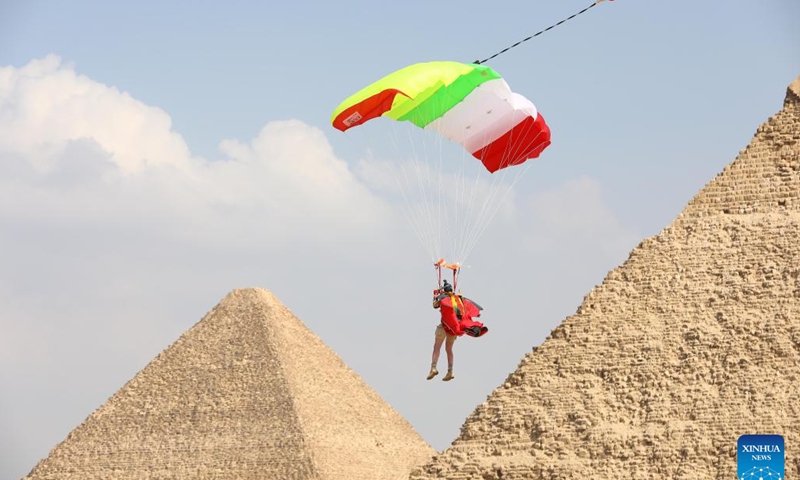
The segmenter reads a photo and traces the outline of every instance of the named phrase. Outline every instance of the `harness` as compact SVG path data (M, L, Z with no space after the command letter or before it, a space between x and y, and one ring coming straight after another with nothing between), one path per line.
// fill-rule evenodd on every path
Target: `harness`
M462 313L465 309L463 301L459 296L452 293L448 293L449 298L450 297L452 306L458 319L461 320L463 313Z

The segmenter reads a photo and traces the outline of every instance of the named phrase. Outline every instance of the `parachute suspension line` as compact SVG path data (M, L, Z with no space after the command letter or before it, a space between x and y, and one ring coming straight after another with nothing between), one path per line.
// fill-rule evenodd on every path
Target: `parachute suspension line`
M486 229L505 201L508 196L513 191L514 187L531 166L531 162L525 162L525 164L515 167L517 173L511 183L507 188L500 200L496 202L492 199L494 210L490 213L488 213L479 230L473 236L471 240L472 243L467 247L467 254L472 251L477 242L477 241ZM517 152L506 152L506 158L512 158ZM534 144L538 136L538 134L533 140ZM519 148L524 148L524 146L520 146ZM487 206L489 206L489 202L487 202Z
M463 262L464 258L465 241L477 227L476 223L477 214L476 209L481 196L481 188L482 168L480 161L463 150L461 162L462 168L460 171L459 186L459 202L465 205L462 214L462 219L460 224L460 232L454 243L454 251L456 261ZM474 169L473 178L469 180L466 169L466 165L471 165ZM482 193L484 195L492 190L490 189Z
M461 242L469 229L469 222L472 217L472 205L465 201L467 195L466 174L466 170L467 162L465 162L463 157L467 156L462 153L459 162L459 169L451 187L453 189L454 203L456 209L454 230L458 233L454 234L452 240L452 249L451 254L456 261L462 261L460 250Z
M411 150L411 167L414 180L411 190L417 194L412 198L416 203L414 207L420 223L423 226L434 260L438 254L440 240L435 227L435 217L432 203L435 199L430 189L430 171L428 161L428 143L415 141L408 125L403 125L403 128L407 128L406 133L407 140Z
M466 247L469 243L468 238L472 236L479 226L480 218L480 212L476 210L481 196L483 196L484 202L488 201L495 186L499 176L494 176L491 183L486 189L482 195L478 193L481 188L484 187L481 183L482 173L480 168L474 162L480 161L462 150L462 157L468 157L466 161L462 158L461 165L465 165L472 162L476 167L474 178L469 189L470 195L468 200L466 200L467 208L464 221L461 226L461 233L458 239L458 245L455 249L456 261L466 261ZM467 177L463 176L463 188L467 192L466 178ZM473 115L473 121L479 116L476 111Z
M434 222L433 215L428 200L425 183L421 180L421 171L423 168L419 159L416 142L414 142L410 132L406 132L412 149L412 161L414 173L417 179L416 183L419 196L419 202L416 207L411 200L405 193L405 188L401 186L407 206L418 227L420 240L427 249L431 258L435 260L439 247L432 226ZM400 166L407 185L412 185L404 162ZM399 136L394 134L392 137L396 150L401 151L395 140ZM404 127L395 125L393 130ZM414 214L415 209L419 212Z
M578 12L573 14L566 18L534 34L521 40L510 46L482 60L477 60L472 63L477 64L482 64L529 40L542 34L584 13L603 1L605 0L597 0Z
M434 260L442 254L443 229L448 240L452 240L453 236L449 230L447 208L444 195L443 152L444 139L431 130L424 130L421 138L412 134L412 126L405 123L391 123L394 134L390 136L397 158L401 157L401 147L397 142L405 136L412 154L409 162L400 162L395 177L395 181L403 196L406 218L412 226L420 241ZM399 133L404 128L406 135Z
M442 177L440 172L437 176L436 170L441 171L441 141L437 136L433 135L433 141L430 145L426 142L425 146L430 147L430 151L425 151L426 167L425 172L427 176L432 199L429 206L432 232L435 235L437 252L441 252L443 239L442 224L441 218L442 218L440 203L441 203L441 189L435 187L439 183L438 178ZM431 136L433 133L425 131L425 135ZM436 164L430 159L439 159Z
M437 239L436 243L437 255L441 255L446 240L449 241L452 237L448 220L449 216L446 202L444 196L444 170L443 159L444 155L443 148L445 140L434 131L430 130L424 130L424 134L431 139L429 144L425 142L426 147L430 146L430 153L425 155L426 163L426 172L428 176L428 184L435 201L430 203L430 208L431 228Z
M506 185L505 181L509 173L513 169L504 168L499 171L492 174L492 180L490 185L477 214L475 225L466 239L463 254L465 259L471 252L478 239L487 228L495 214L501 207L503 203L497 203L496 199L499 193L503 189L509 189L513 186ZM509 158L507 150L502 158ZM531 166L527 161L524 168ZM502 165L506 167L510 165Z
M445 171L445 145L449 144L437 129L425 129L435 140L435 144L437 148L436 163L436 189L438 201L438 214L440 234L443 234L439 255L444 254L446 250L448 256L454 254L453 249L458 239L457 229L461 222L461 208L459 208L459 199L458 180L463 170L463 164L460 165L459 174L451 175L450 179ZM441 102L447 101L442 97ZM436 108L444 107L442 105Z
M428 247L428 242L425 241L424 234L421 227L414 217L413 212L411 209L411 203L408 197L408 193L404 185L399 181L399 175L393 175L395 181L403 197L405 204L403 210L403 212L419 240L428 251L431 256L435 257ZM391 138L396 152L400 151L398 146L394 137ZM401 164L401 169L404 175L406 174Z
M463 156L468 157L468 161L473 162L476 166L474 177L471 183L468 213L471 220L470 222L465 222L464 229L460 238L460 244L458 252L458 256L459 261L466 261L466 247L468 244L468 238L472 236L478 227L480 220L480 216L479 203L482 197L484 202L488 201L492 192L496 185L498 177L492 178L492 182L487 186L481 184L481 180L485 177L481 168L477 167L481 162L465 152ZM479 114L477 111L473 113L473 118L477 120ZM481 194L480 192L483 187L486 190ZM466 161L461 163L467 163Z
M502 206L508 194L530 164L526 164L512 169L503 168L490 176L491 180L484 182L485 174L478 159L462 150L458 169L454 172L452 181L448 185L440 186L440 194L445 195L444 187L448 189L449 197L453 202L455 209L452 216L446 213L438 218L446 225L454 224L456 232L451 231L449 236L452 241L452 248L447 255L463 263ZM509 170L516 170L515 179L511 186L505 184L505 179L510 175ZM466 171L468 166L475 167L474 178L470 180ZM509 150L502 157L509 158ZM476 112L472 115L476 118L481 114ZM504 194L500 196L501 190L506 190ZM497 197L502 197L498 204Z
M463 245L461 251L461 258L465 261L471 250L471 246L475 243L480 234L485 230L491 219L486 213L494 203L508 170L503 169L499 172L495 172L492 179L491 184L487 187L487 191L480 205L475 204L476 210L474 224L470 230L463 239ZM479 178L476 177L476 189ZM500 210L498 205L495 211Z
M487 177L479 160L465 150L460 150L460 162L445 162L444 145L449 143L434 130L424 130L423 139L413 133L409 123L386 123L394 132L388 139L397 159L407 155L400 144L405 137L408 142L411 152L410 162L401 162L390 170L391 181L382 167L377 169L386 185L395 183L403 199L401 210L417 238L434 261L443 254L463 264L502 207L513 188L530 166L530 162L509 168L503 168ZM376 144L369 135L363 136L373 151ZM457 166L449 175L444 170L445 163ZM515 170L514 179L510 185L505 184L511 170ZM352 143L357 144L350 131L346 131L346 136ZM507 159L512 152L507 150L502 156ZM443 249L443 241L449 244L449 248ZM475 119L481 114L475 112Z
M499 204L494 210L489 207L495 204L495 200L503 182L502 180L507 172L503 171L493 179L491 183L486 189L486 193L480 205L476 201L473 206L475 219L470 229L465 235L462 240L462 245L459 251L461 261L465 261L477 239L486 228L486 226L490 223L491 217L487 212L491 210L495 211L499 210Z
M422 179L421 167L417 150L417 145L412 141L410 132L406 132L412 149L411 156L413 173L416 178L416 185L420 201L417 205L409 204L409 208L413 210L415 208L422 210L418 213L420 228L426 240L425 244L428 246L431 255L435 258L437 247L434 233L430 227L432 223L425 185ZM411 185L405 163L401 163L401 169L408 185ZM395 125L395 130L400 127ZM398 135L393 135L394 139Z
M457 166L448 179L442 176L440 189L442 197L451 201L445 203L448 206L452 204L452 213L446 210L442 218L448 224L449 242L449 247L447 255L457 261L461 260L458 254L458 248L460 241L464 236L464 232L468 225L469 214L468 210L463 203L466 189L464 181L465 175L465 170L469 164L461 161L452 163ZM464 151L462 150L460 156L463 161Z
M463 161L464 151L458 155L462 158L457 162L458 167L453 173L453 177L448 185L444 185L450 192L451 203L453 208L452 221L452 233L449 253L455 261L461 261L458 251L459 242L463 237L465 232L469 227L470 210L468 205L464 206L464 199L466 195L467 188L464 181L470 164Z
M488 226L504 204L508 195L512 192L514 187L531 165L530 161L514 168L517 172L510 184L506 186L505 191L498 202L496 198L502 188L496 187L496 183L503 183L510 168L506 168L494 174L495 175L502 172L502 177L494 177L490 194L484 201L482 206L480 215L474 229L469 237L462 257L464 261L474 248L480 238L488 227ZM513 151L506 151L503 158L513 158L517 152ZM526 148L522 145L517 148ZM534 138L534 143L538 136Z
M422 223L423 217L414 213L414 205L408 195L412 193L410 187L411 183L408 178L408 174L403 164L398 168L400 168L406 181L405 186L400 180L400 175L390 168L390 173L404 200L404 204L401 209L409 224L420 242L427 251L433 261L436 258L435 251ZM397 142L399 135L395 134L390 136L390 143L394 147L395 157L400 155L401 150ZM388 180L383 169L378 169L384 181ZM396 134L397 127L395 125L394 129Z
M490 224L492 220L505 202L507 196L512 192L514 187L531 165L527 164L520 169L511 183L499 201L495 203L492 213L487 215L481 224L472 235L465 251L464 258L468 256L474 248L478 241Z
M447 256L454 255L456 246L463 235L459 235L459 231L463 230L462 209L460 205L462 196L463 184L461 180L464 176L465 163L447 162L451 165L459 165L454 172L448 175L445 171L445 145L451 145L450 141L445 139L437 129L432 128L423 130L432 137L437 151L434 155L435 163L431 161L433 167L431 171L436 174L436 183L430 186L435 189L438 201L437 210L438 227L440 242L439 256L447 251ZM443 98L442 103L448 100Z
M421 229L419 223L415 220L410 208L411 203L407 196L407 191L401 183L398 175L392 174L392 179L399 189L405 201L405 205L402 211L408 222L421 244L426 247L432 260L436 260L435 252L430 249L428 244L425 240L425 236ZM383 181L391 183L382 168L377 169ZM355 145L359 145L351 135L351 131L344 131L346 137ZM366 135L364 140L369 148L374 151L374 146L369 140L369 136ZM392 142L395 148L395 153L400 151L397 145L395 138L392 136Z
M463 161L464 153L459 154L462 158L458 163L458 168L454 174L454 178L450 185L445 187L451 190L453 201L454 210L453 215L453 221L454 233L451 239L451 246L450 255L452 255L455 261L461 261L460 255L458 249L462 238L469 227L470 209L470 204L464 204L467 188L465 182L467 162Z
M410 155L410 161L400 162L390 173L403 198L402 210L418 239L433 260L440 256L442 239L441 226L441 212L437 218L437 202L441 204L441 181L435 182L433 175L433 162L429 157L435 149L429 143L433 138L437 146L443 144L442 137L427 135L431 132L424 132L423 137L429 141L417 139L410 130L414 128L406 123L390 123L393 134L389 136L389 142L394 150L396 159ZM399 142L405 138L411 152L404 152ZM440 166L442 156L440 152L439 159Z
M428 132L434 139L437 152L435 156L436 160L435 171L431 171L431 175L435 174L435 178L432 182L432 187L435 187L437 202L437 213L438 225L436 225L439 241L438 246L440 255L442 252L444 239L448 239L448 241L452 241L452 233L450 229L449 218L449 212L444 194L445 183L444 180L444 141L442 137L434 132Z
M453 281L452 285L453 289L453 294L457 293L458 273L460 272L461 264L457 263L450 264L446 262L442 257L434 265L437 269L439 282L438 283L440 290L442 286L442 268L446 268L452 270L453 274Z

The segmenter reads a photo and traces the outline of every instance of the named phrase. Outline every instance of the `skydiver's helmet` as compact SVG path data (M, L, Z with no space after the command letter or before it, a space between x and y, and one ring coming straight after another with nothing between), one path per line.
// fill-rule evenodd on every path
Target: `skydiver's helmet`
M442 291L448 293L452 293L453 291L453 287L446 281L448 280L444 280L443 283Z

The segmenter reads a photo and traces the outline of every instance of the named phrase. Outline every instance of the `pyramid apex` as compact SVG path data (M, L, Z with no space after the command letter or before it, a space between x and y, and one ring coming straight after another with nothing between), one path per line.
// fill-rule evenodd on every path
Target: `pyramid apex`
M793 103L800 103L800 75L788 86L787 90L786 103L792 102Z

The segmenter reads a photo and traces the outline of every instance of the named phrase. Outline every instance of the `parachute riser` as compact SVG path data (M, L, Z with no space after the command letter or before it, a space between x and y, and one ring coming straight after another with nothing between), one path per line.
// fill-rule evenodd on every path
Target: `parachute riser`
M449 264L444 261L444 259L441 259L433 265L437 268L438 278L438 290L436 291L441 291L442 285L442 268L446 268L451 270L453 274L453 281L452 285L454 294L457 290L458 274L460 271L460 263Z

